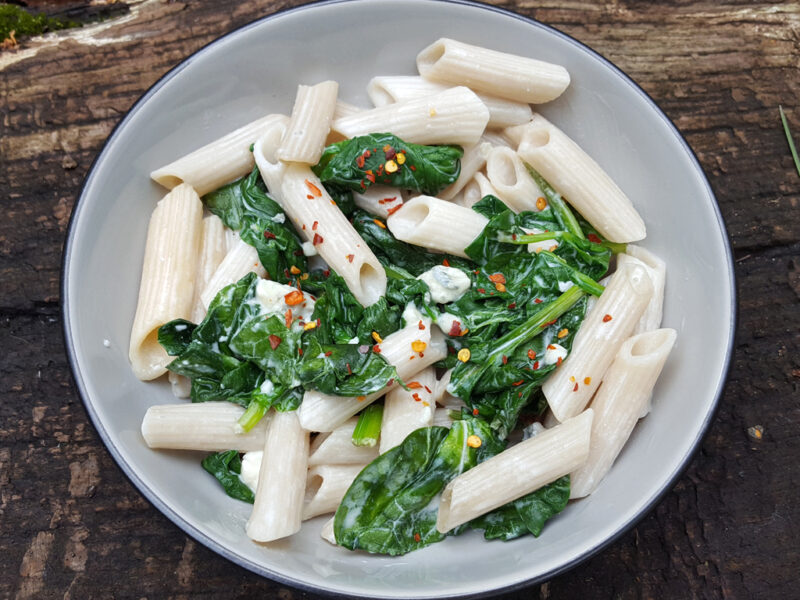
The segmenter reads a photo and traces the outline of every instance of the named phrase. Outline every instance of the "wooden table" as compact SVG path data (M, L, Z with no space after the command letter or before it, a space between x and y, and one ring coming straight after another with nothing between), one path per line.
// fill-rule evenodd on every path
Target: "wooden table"
M522 0L492 2L554 26L587 44L620 66L653 97L687 138L712 183L734 245L739 295L739 329L729 382L715 422L690 468L655 510L604 552L547 583L505 596L509 598L685 598L787 598L800 596L800 467L800 218L798 204L800 186L779 121L778 104L782 104L800 136L800 4L733 0L692 2ZM1 99L0 180L5 217L0 221L0 539L0 598L137 598L318 597L284 587L243 570L191 540L143 499L113 462L89 422L71 378L63 347L59 309L59 276L62 245L71 210L82 181L107 135L135 100L166 71L214 38L261 16L301 3L285 0L223 0L187 3L153 0L131 4L127 14L91 28L23 42L17 51L0 54ZM748 435L748 427L763 425L761 440Z

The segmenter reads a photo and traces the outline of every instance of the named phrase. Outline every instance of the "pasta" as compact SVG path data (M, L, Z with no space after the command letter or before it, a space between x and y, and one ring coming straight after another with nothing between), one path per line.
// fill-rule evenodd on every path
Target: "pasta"
M420 76L376 76L367 88L376 108L364 109L341 100L337 81L298 86L291 117L272 113L152 173L152 178L173 190L157 205L149 225L139 300L131 334L130 360L136 377L151 380L167 372L174 393L192 403L151 406L141 425L142 442L151 448L208 452L201 465L230 497L253 505L244 530L254 542L270 543L297 533L303 521L335 512L320 530L324 540L349 549L397 556L470 529L484 530L487 539L538 535L544 522L598 486L646 409L649 396L675 341L675 331L661 327L665 263L642 247L619 244L644 238L645 226L631 202L586 152L528 105L556 99L571 81L564 67L442 38L417 55ZM543 392L548 407L537 406Z

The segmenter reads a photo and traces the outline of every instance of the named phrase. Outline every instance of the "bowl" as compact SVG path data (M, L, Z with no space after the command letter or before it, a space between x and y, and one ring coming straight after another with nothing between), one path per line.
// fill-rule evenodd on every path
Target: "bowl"
M578 42L542 24L496 8L468 3L425 0L355 0L312 4L275 14L230 33L197 52L159 80L132 108L110 136L87 177L72 215L64 256L62 291L65 338L73 373L89 415L113 457L142 494L187 534L239 565L277 581L308 590L386 598L426 598L477 595L542 581L579 563L613 541L649 511L680 476L709 425L726 376L734 329L734 284L730 247L714 196L693 153L672 124L645 93L616 67ZM372 556L331 546L318 537L324 518L306 522L299 534L277 543L259 546L246 538L244 526L251 507L225 496L214 479L201 470L198 454L148 450L140 434L140 422L149 405L176 402L166 383L141 383L132 374L127 356L149 214L165 191L149 179L148 172L266 113L290 112L297 84L333 79L341 83L340 98L369 107L365 86L374 74L415 74L415 54L438 37L448 37L561 64L569 70L573 83L557 101L540 107L542 113L568 133L603 166L629 196L649 226L644 246L665 259L668 273L663 325L677 329L679 339L655 390L652 413L641 422L607 478L593 496L571 504L536 537L507 542L487 542L475 531L399 558Z

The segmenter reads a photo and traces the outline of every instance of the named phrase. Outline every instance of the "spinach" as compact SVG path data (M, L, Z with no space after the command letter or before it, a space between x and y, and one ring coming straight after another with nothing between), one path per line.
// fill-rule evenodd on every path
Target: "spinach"
M312 169L327 187L332 184L355 191L364 191L375 182L431 195L435 195L457 179L460 173L460 160L464 150L457 146L427 146L408 143L389 133L376 133L357 137L330 145L325 148L318 164Z
M335 515L334 532L337 543L352 550L361 549L371 553L398 555L426 546L444 539L445 535L438 532L435 525L438 512L438 496L447 483L461 473L476 465L488 454L498 452L502 447L485 424L476 418L453 422L450 430L437 426L419 429L413 432L398 446L378 457L361 472L347 491ZM470 435L478 435L484 443L477 449L469 446L466 441Z
M254 493L238 478L241 471L241 459L238 451L234 450L230 450L211 454L201 461L203 468L217 479L223 487L227 495L234 498L245 502L254 503Z
M563 510L568 503L570 492L570 475L565 475L559 479L537 490L515 500L468 523L468 527L484 531L484 537L489 540L500 539L507 541L529 533L536 537L540 534L546 521Z
M266 194L266 189L256 167L249 175L204 196L202 200L206 207L214 214L220 217L226 226L239 232L242 240L256 248L260 261L267 272L268 277L282 283L295 283L295 278L291 272L294 266L298 274L307 271L307 261L302 251L301 240L288 222L282 208Z

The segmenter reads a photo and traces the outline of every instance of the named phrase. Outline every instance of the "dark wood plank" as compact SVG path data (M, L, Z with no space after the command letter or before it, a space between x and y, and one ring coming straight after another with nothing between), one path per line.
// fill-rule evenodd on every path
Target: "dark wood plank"
M507 598L641 597L776 598L797 596L800 547L794 538L800 526L796 489L800 483L800 409L797 401L800 364L800 219L797 215L800 180L793 168L776 110L781 103L800 134L800 78L796 58L800 49L800 8L795 2L773 3L742 1L599 2L518 0L494 3L548 23L596 49L626 71L654 98L685 135L711 180L736 250L740 298L738 347L718 416L695 461L664 501L631 532L579 567L545 584L503 596ZM74 41L74 34L60 34L60 43L0 69L0 163L5 218L0 223L0 513L1 598L221 598L226 597L317 598L252 575L190 540L143 499L118 470L93 430L73 387L62 347L57 304L61 246L72 205L83 177L106 136L138 96L172 66L216 37L258 17L299 2L222 0L202 3L152 2L133 4L128 20L114 21L98 36L113 41L94 46ZM765 427L762 440L753 440L746 432L754 424ZM24 41L18 56L44 44Z

